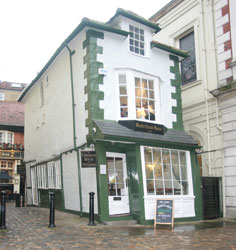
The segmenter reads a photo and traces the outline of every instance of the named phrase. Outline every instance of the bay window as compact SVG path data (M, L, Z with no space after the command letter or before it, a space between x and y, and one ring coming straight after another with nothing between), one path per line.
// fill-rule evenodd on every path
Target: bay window
M136 71L128 70L126 71L122 71L118 73L118 77L119 109L120 119L141 120L149 122L157 122L161 123L160 97L160 91L158 78L152 77L145 74L134 72Z
M142 147L143 161L144 181L146 189L145 191L147 195L192 195L192 187L190 179L191 177L191 169L189 159L189 152L181 150L149 147Z

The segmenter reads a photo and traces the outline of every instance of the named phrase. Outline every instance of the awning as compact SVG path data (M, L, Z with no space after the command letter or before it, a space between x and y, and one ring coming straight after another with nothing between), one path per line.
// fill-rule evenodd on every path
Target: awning
M15 179L13 177L9 176L7 172L2 172L4 171L0 172L0 179L9 179L7 180L11 179Z
M95 133L94 138L97 139L104 138L104 139L108 137L112 140L112 137L119 137L120 139L127 140L145 140L153 142L160 142L180 144L191 146L196 148L199 147L196 141L186 132L181 130L177 130L169 129L167 131L164 135L138 131L133 130L124 126L120 124L116 121L106 120L94 120L95 125L97 128L97 133Z

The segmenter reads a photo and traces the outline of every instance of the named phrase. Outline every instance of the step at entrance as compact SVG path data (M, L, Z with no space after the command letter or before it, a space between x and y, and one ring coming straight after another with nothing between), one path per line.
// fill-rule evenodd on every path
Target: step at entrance
M118 221L105 221L104 223L105 225L114 226L119 226L117 227L125 226L129 226L137 224L137 221L135 220L122 220Z

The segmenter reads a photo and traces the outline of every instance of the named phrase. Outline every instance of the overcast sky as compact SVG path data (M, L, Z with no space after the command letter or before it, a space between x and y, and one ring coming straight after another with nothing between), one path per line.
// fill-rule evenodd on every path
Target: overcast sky
M132 11L146 18L150 17L162 7L170 1L167 0L82 0L0 0L0 81L6 81L24 83L30 83L47 62L56 50L67 37L79 24L83 17L87 17L96 20L106 22L114 15L117 8L121 8Z

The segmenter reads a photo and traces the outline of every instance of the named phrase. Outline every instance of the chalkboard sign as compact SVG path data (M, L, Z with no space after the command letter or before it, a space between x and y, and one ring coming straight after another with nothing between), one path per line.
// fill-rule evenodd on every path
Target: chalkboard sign
M154 226L155 228L156 224L171 224L173 228L174 224L174 207L173 200L171 199L157 199L156 202L155 218L154 222Z

